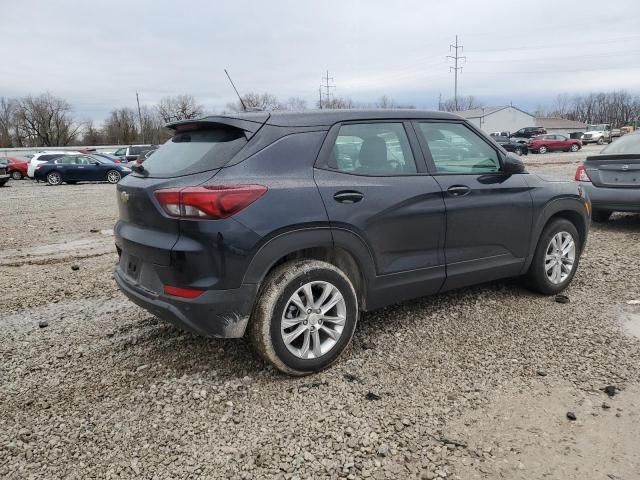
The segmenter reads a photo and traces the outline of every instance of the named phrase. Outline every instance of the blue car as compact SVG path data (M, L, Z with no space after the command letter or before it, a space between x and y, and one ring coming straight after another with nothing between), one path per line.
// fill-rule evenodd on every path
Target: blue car
M130 173L131 169L125 166L115 163L107 158L95 155L85 155L79 154L60 157L38 166L35 171L34 178L37 180L45 180L51 185L59 185L64 182L71 184L79 182L92 181L106 181L113 184L118 183L122 178Z

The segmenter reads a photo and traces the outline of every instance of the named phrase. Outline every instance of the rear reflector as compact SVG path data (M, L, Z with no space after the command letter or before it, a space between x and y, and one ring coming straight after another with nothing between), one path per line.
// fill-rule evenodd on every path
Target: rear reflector
M164 287L164 293L172 296L190 299L196 298L200 296L204 291L199 289L186 288L182 288L166 285Z
M260 185L212 185L208 186L163 189L155 191L155 196L166 212L170 216L182 218L221 219L227 218L241 211L259 198L267 191L267 187Z
M591 182L591 180L586 171L584 167L584 165L579 165L577 168L574 179L577 181L587 182Z

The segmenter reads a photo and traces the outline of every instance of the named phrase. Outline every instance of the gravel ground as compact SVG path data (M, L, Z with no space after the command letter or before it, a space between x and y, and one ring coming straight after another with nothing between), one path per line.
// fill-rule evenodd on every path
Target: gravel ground
M0 199L11 214L3 217L3 235L0 239L0 427L0 477L10 479L37 478L426 478L576 478L635 479L640 471L640 407L636 401L640 383L640 341L636 336L640 317L640 269L640 216L615 215L607 225L594 226L577 276L567 293L571 301L565 304L526 291L515 281L503 281L426 298L362 315L352 346L334 367L323 373L301 379L286 378L265 365L243 340L202 339L177 330L130 303L116 289L110 274L116 260L109 231L117 214L113 186L100 184L52 187L25 181L0 189ZM571 176L589 148L575 154L528 155L528 169ZM617 387L612 398L599 389L609 385ZM577 414L576 422L566 418L569 409Z

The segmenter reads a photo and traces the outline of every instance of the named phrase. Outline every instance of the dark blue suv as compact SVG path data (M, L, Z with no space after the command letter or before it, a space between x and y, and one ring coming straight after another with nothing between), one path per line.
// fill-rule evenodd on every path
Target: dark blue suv
M507 152L471 124L453 114L412 110L338 110L301 113L253 113L210 117L170 124L176 135L117 185L120 218L114 230L120 260L114 275L119 286L130 299L156 315L192 332L215 337L240 337L248 333L260 353L278 369L296 376L327 368L349 344L360 313L413 298L501 278L524 276L532 288L547 295L562 291L572 280L587 237L590 205L578 183L528 174L518 157Z

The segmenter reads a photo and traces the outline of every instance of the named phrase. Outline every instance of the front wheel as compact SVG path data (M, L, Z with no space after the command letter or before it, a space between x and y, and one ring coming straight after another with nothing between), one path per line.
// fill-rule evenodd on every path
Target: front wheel
M53 171L55 172L50 172L46 177L48 184L54 186L60 185L62 183L62 179L61 175L57 172Z
M571 282L578 266L581 249L581 240L574 224L564 218L559 218L550 222L544 229L540 238L531 264L527 274L529 286L534 290L547 295L556 294L565 289Z
M298 260L282 264L267 276L255 308L250 327L250 337L256 349L262 357L279 370L290 375L301 376L322 370L330 366L348 346L354 333L359 314L356 292L349 278L339 269L332 264L315 260Z
M14 170L11 174L11 178L14 180L21 180L23 177L22 173L20 171Z
M538 153L543 154L547 153L548 150L546 146L543 145L538 148Z
M570 148L571 152L577 152L580 148L581 147L577 144L572 144Z
M116 184L120 181L121 177L121 173L116 170L111 170L107 172L107 181L112 184Z
M599 145L603 145L605 142L604 138L602 137L601 137L597 140L597 144Z

